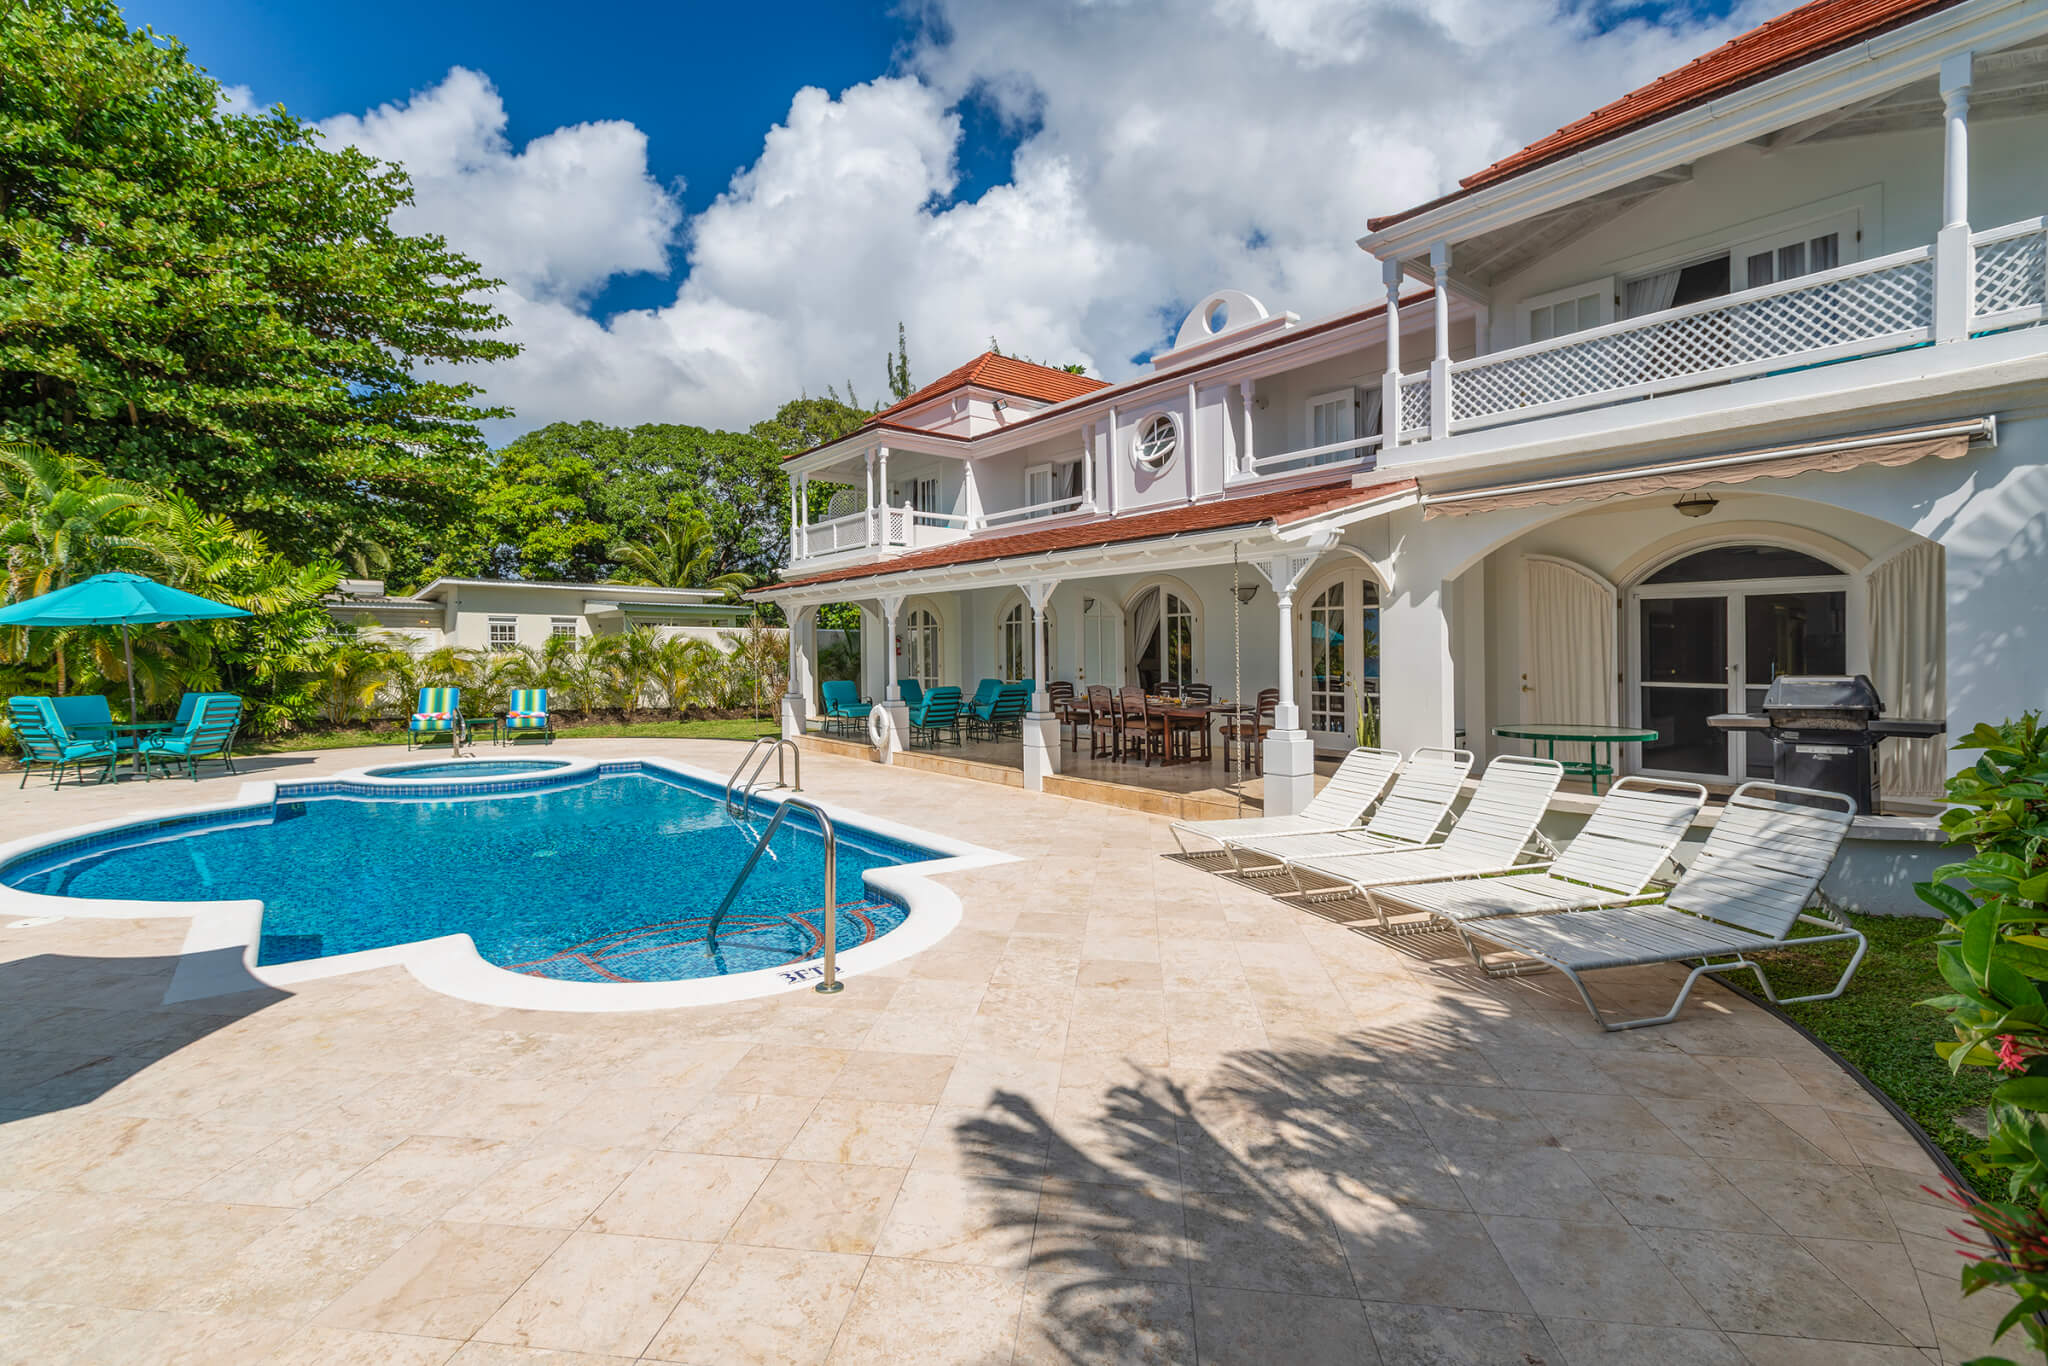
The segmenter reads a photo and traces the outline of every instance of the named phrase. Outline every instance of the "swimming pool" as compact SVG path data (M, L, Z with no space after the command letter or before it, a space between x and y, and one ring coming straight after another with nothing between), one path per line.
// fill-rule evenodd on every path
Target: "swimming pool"
M477 779L552 771L566 767L571 761L560 759L473 759L456 761L432 761L380 766L363 770L366 776L382 779L412 781L457 779Z
M569 761L551 771L476 782L366 784L375 770L328 780L276 784L267 801L130 824L11 853L0 865L0 885L61 913L65 904L263 903L248 955L252 969L306 967L464 936L483 964L523 978L595 986L674 984L753 975L792 983L815 978L823 941L823 839L809 814L793 808L727 915L715 945L707 939L708 920L750 852L773 806L761 802L744 822L727 815L721 785L673 763ZM974 847L934 848L837 812L837 951L856 953L900 932L913 911L903 871ZM917 941L945 931L928 916Z

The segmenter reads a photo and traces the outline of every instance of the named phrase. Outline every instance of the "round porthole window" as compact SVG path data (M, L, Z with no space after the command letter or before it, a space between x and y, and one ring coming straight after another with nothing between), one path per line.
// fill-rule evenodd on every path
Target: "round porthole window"
M1178 444L1178 430L1173 418L1166 414L1157 414L1145 421L1140 428L1132 455L1134 464L1143 471L1156 472L1165 468L1176 455Z

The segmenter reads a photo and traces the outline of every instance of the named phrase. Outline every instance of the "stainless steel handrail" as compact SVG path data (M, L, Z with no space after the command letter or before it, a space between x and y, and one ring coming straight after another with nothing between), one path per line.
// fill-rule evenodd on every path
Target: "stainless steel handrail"
M810 800L792 795L783 799L756 843L753 850L710 920L706 936L707 946L715 949L719 924L792 807L809 811L819 823L823 840L823 978L813 989L820 994L836 993L844 988L836 976L836 831L830 818L822 808Z
M741 773L763 745L770 745L777 764L776 789L787 787L794 792L801 792L801 749L792 738L778 736L763 736L756 739L729 778L725 791L725 802L728 813L736 819L745 819L748 802L767 761L765 756L758 762L735 801L734 790ZM782 758L785 746L794 757L795 783L786 782Z

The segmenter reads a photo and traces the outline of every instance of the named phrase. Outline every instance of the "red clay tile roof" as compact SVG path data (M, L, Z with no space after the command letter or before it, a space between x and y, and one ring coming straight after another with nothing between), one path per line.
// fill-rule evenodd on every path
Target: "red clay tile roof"
M1377 231L1475 191L1753 83L1962 2L1958 0L1814 0L1742 34L1710 52L1475 173L1460 180L1460 190L1402 212L1368 220L1369 230Z
M1054 404L1107 386L1106 381L1002 355L989 350L875 415L877 420L914 408L954 390L974 386Z
M1414 488L1413 479L1398 479L1354 489L1347 478L1310 486L1244 496L1108 520L980 536L884 560L798 577L768 586L763 591L834 582L1065 550L1124 543L1272 521L1285 527Z

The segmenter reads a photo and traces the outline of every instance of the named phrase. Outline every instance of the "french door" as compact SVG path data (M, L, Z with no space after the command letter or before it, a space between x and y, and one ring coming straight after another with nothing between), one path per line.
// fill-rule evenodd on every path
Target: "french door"
M1771 776L1771 742L1760 734L1714 729L1707 720L1717 713L1758 711L1771 682L1781 674L1837 674L1847 672L1847 581L1832 577L1642 587L1633 592L1633 722L1657 731L1660 739L1640 747L1643 771L1732 781Z
M1304 727L1320 750L1345 750L1360 742L1365 712L1378 706L1378 606L1376 581L1360 567L1347 566L1306 593L1306 606L1297 610L1296 687Z
M1123 685L1122 645L1124 633L1123 613L1115 602L1106 596L1083 596L1081 621L1082 639L1081 671L1076 681L1078 691L1097 684L1117 688Z

